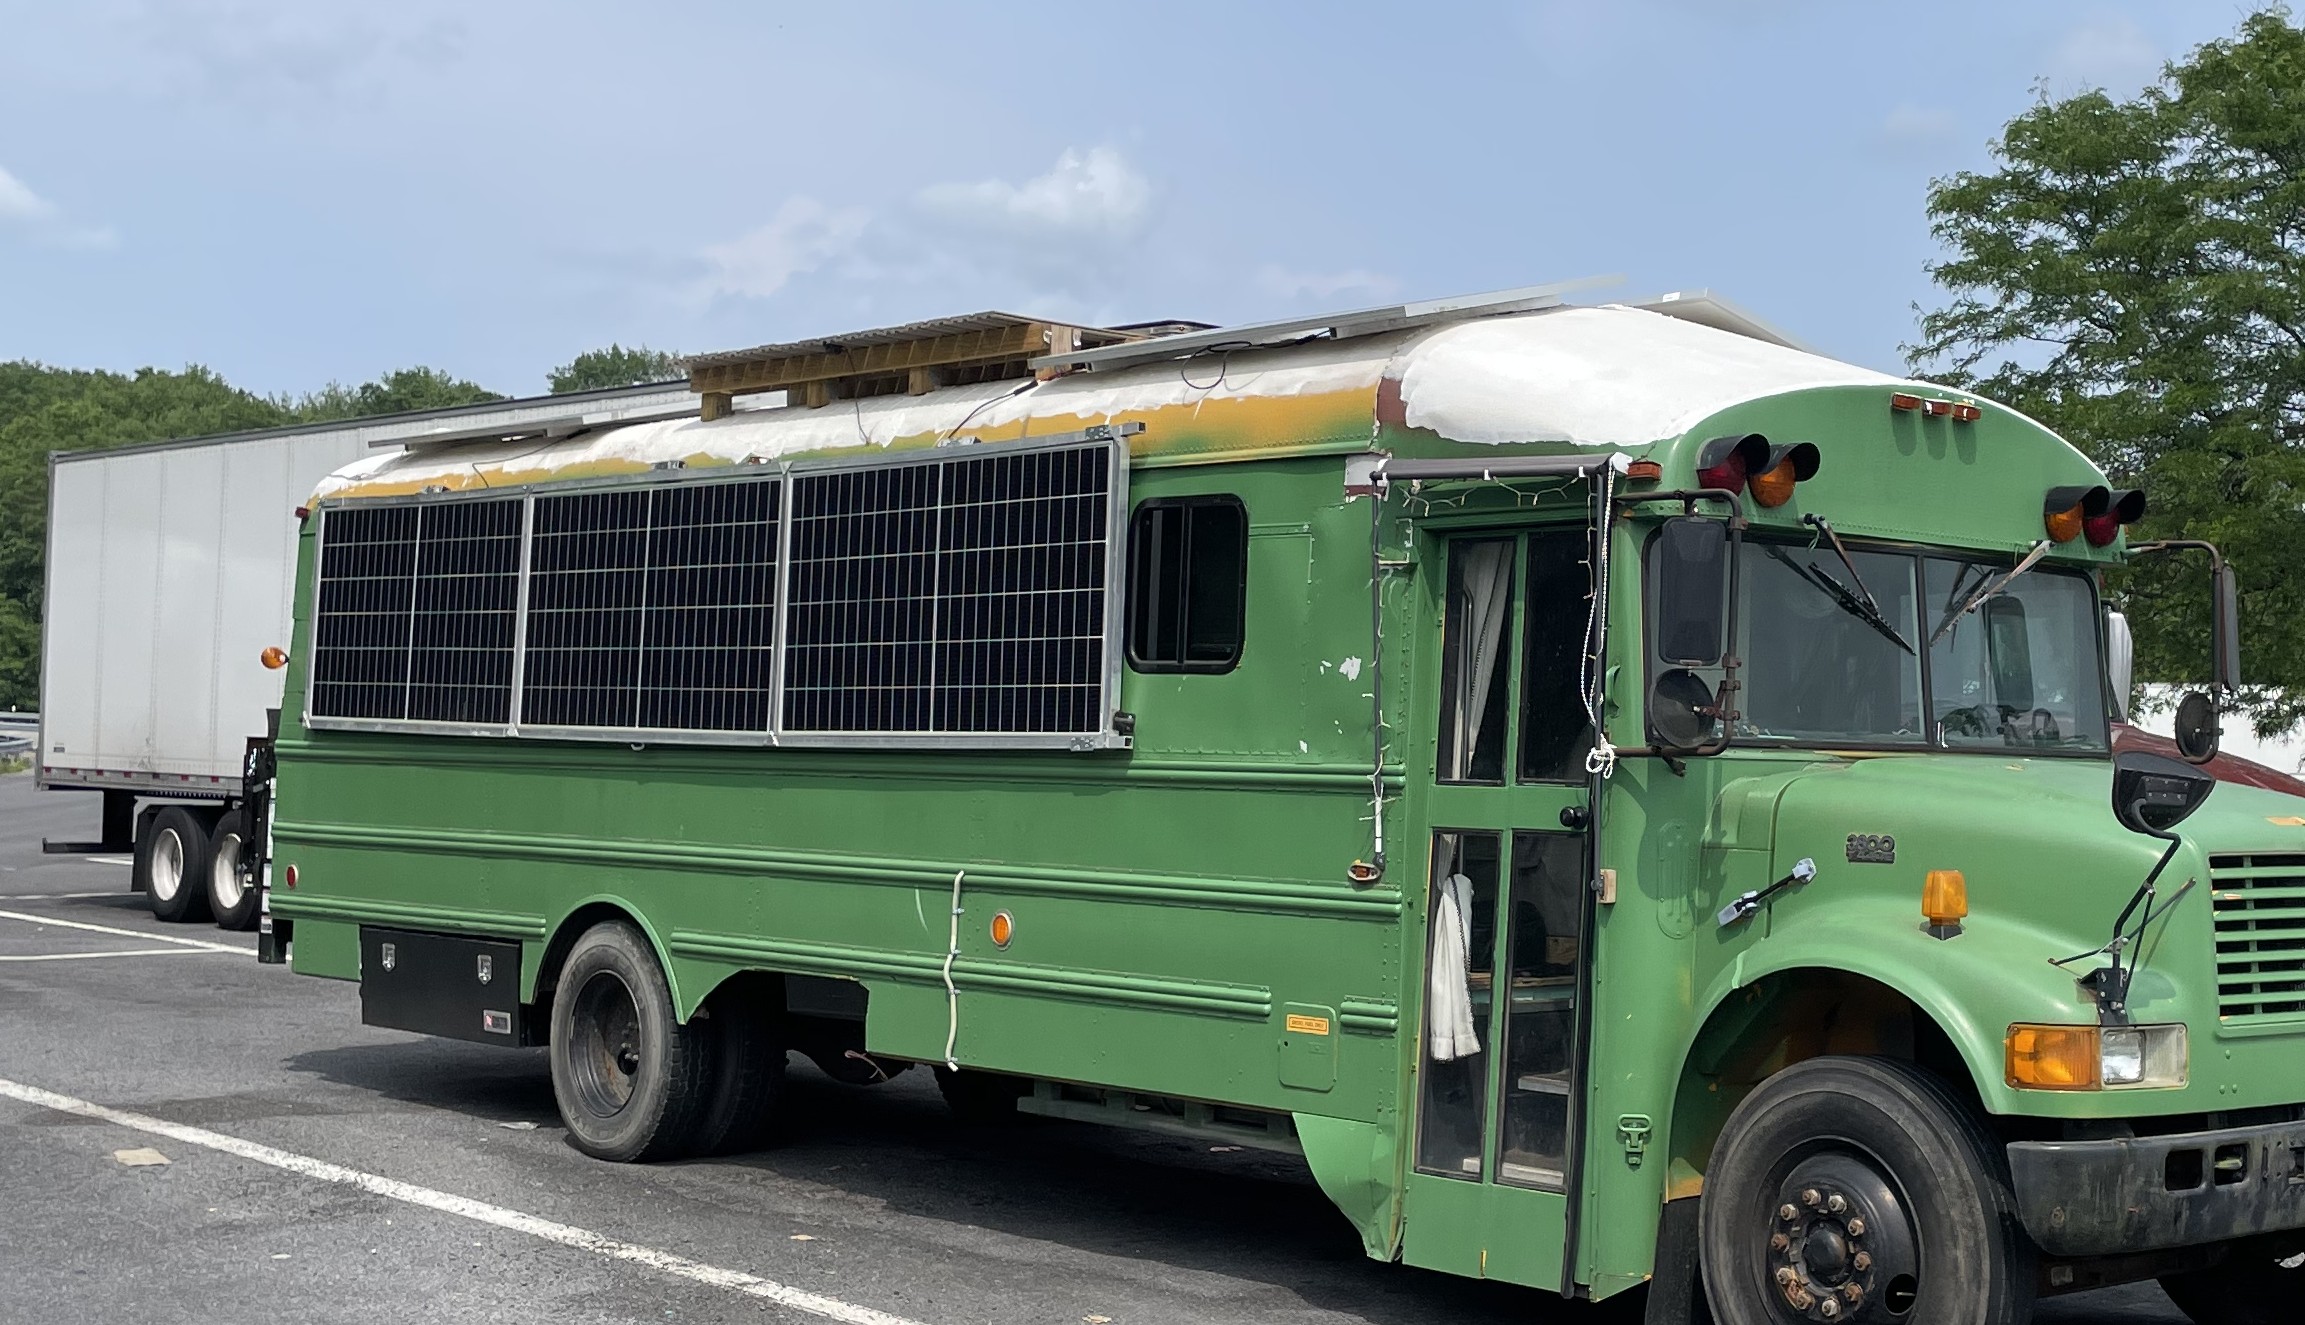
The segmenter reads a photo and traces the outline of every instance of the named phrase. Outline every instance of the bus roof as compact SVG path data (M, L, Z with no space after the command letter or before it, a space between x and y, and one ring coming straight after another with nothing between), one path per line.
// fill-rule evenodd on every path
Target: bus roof
M1715 412L1749 401L1814 387L1899 384L1903 379L1659 310L1611 305L1550 308L1362 337L1203 354L1196 358L1036 380L989 382L828 404L744 410L719 420L673 419L604 428L553 441L449 443L370 458L331 474L316 495L337 498L485 488L642 472L672 464L702 467L1055 435L1107 423L1142 422L1131 443L1135 464L1187 463L1372 448L1382 428L1404 429L1468 447L1531 444L1635 450L1677 438Z

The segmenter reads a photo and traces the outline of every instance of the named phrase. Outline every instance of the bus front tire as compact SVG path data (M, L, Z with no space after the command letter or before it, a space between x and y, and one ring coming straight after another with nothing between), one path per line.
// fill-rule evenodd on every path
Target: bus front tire
M2298 1319L2300 1299L2305 1297L2305 1246L2293 1236L2286 1241L2245 1243L2235 1248L2221 1264L2201 1270L2163 1277L2159 1283L2173 1302L2196 1325L2285 1325Z
M137 841L132 865L136 879L142 883L154 916L164 922L181 923L208 918L208 871L211 862L208 825L195 811L177 804L159 808L150 821L148 833Z
M588 1155L616 1162L646 1162L689 1153L701 1135L714 1074L713 1045L702 1021L691 1025L678 1022L669 988L648 941L628 923L606 922L587 930L576 941L562 967L552 1005L549 1061L555 1096L571 1142Z
M2004 1153L1972 1109L1938 1078L1902 1060L1835 1056L1802 1061L1761 1083L1732 1113L1713 1152L1699 1214L1703 1280L1720 1325L1788 1325L1820 1319L1825 1295L1838 1297L1832 1316L1949 1325L2013 1325L2029 1319L2035 1290L2035 1250L2017 1218Z

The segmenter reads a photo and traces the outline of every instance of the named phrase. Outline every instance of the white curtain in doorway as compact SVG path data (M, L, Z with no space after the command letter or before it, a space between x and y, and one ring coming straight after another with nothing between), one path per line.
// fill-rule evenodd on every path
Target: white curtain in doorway
M1463 652L1456 672L1449 780L1469 778L1475 750L1491 690L1502 667L1504 654L1503 629L1508 607L1514 544L1506 540L1459 545L1462 601L1454 605L1465 614L1459 624Z

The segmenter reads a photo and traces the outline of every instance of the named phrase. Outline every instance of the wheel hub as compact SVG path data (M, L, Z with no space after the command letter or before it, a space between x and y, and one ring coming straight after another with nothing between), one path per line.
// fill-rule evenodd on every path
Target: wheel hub
M1825 1322L1902 1321L1910 1315L1917 1301L1920 1268L1916 1235L1896 1190L1868 1160L1853 1155L1821 1154L1801 1162L1780 1184L1767 1237L1766 1269L1776 1293L1779 1319Z

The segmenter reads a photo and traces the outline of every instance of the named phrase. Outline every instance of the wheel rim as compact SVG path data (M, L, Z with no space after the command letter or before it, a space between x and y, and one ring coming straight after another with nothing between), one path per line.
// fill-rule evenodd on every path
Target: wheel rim
M220 909L228 911L238 909L246 892L240 876L239 863L241 840L237 834L226 834L216 841L212 866L212 886L216 903Z
M1773 1317L1785 1322L1898 1322L1910 1319L1920 1296L1923 1269L1918 1235L1907 1205L1895 1184L1870 1156L1829 1150L1802 1158L1781 1180L1766 1215L1767 1227L1760 1233Z
M163 829L156 835L150 860L149 885L154 900L165 903L173 901L181 888L185 855L182 839L174 829Z
M628 1105L633 1096L645 1048L637 1005L630 989L615 972L601 971L591 975L577 992L572 1017L573 1041L569 1058L578 1102L587 1114L602 1118L613 1117Z

